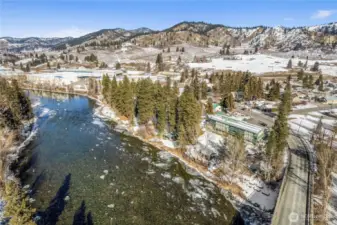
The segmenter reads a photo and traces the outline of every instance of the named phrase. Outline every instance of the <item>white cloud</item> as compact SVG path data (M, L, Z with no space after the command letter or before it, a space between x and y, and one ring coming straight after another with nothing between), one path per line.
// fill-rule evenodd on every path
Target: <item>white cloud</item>
M333 10L318 10L318 11L314 13L311 17L313 19L323 19L329 17L335 13L337 11Z
M67 36L75 37L79 37L87 34L91 32L91 31L81 29L77 27L73 27L69 28L56 31L54 31L47 33L42 36L47 37L69 37Z
M287 17L283 19L285 20L283 21L293 21L294 19L295 18Z

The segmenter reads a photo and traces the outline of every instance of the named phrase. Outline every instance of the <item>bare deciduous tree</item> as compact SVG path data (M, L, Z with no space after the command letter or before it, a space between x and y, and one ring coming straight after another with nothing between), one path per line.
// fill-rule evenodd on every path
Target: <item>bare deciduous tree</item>
M230 184L231 183L233 183L233 180L236 174L242 170L244 166L244 160L246 159L246 155L245 150L244 141L242 137L237 137L229 136L225 138L224 142L224 146L225 160L223 165L223 169L224 173L229 175Z

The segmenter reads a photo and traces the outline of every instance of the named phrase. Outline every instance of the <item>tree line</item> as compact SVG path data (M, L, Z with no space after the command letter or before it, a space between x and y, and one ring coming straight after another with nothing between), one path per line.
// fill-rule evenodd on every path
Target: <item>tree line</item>
M0 77L0 128L8 128L12 130L18 129L21 124L21 121L24 120L31 119L33 116L29 98L27 97L19 87L17 80L12 80L11 83L4 79Z
M132 124L136 119L138 124L146 126L153 123L158 131L159 135L169 134L183 146L189 144L194 144L196 139L199 135L200 129L201 106L196 95L195 86L185 86L183 93L179 97L179 90L176 82L172 82L168 76L165 86L158 81L154 82L149 78L136 81L130 81L126 75L123 80L118 82L115 76L110 80L109 75L104 75L102 82L102 91L104 98L120 115L126 117Z
M291 88L290 81L289 78L284 92L281 98L281 102L278 108L278 115L270 132L266 146L266 153L267 167L268 165L266 176L266 180L269 181L273 179L276 179L279 174L277 174L280 170L282 166L284 151L287 145L287 138L289 134L288 121L288 116L291 110L292 103L291 94Z

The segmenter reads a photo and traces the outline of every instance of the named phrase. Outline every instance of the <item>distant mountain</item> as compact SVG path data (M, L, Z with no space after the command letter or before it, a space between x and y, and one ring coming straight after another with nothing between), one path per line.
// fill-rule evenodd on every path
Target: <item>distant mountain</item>
M274 27L259 26L253 27L229 27L222 25L209 24L202 22L183 22L163 31L152 34L142 35L131 40L141 46L148 46L152 45L159 46L167 46L177 44L187 43L198 46L218 45L219 46L227 45L234 46L239 46L256 47L268 49L272 48L279 51L302 50L316 49L318 48L324 51L336 51L337 35L337 23L333 23L316 26L289 28L280 26Z
M210 45L225 46L223 45L238 46L242 46L250 48L259 47L259 48L272 49L279 51L302 50L312 50L319 49L326 52L336 52L337 36L337 22L323 25L302 27L289 28L280 26L274 27L259 26L253 27L231 27L218 24L212 24L201 22L182 22L169 28L159 31L155 31L148 28L141 28L133 30L126 30L121 28L111 29L104 29L76 38L69 37L65 38L16 38L4 37L10 44L10 49L15 50L30 50L38 48L47 48L62 49L79 46L106 46L117 42L121 43L129 41L141 46L167 47L171 45L187 43L192 45L205 47Z
M66 45L67 44L71 46L79 45L92 41L121 41L121 42L129 40L139 35L148 34L153 33L154 31L148 28L140 28L133 30L126 30L121 28L117 28L115 29L103 29L96 32L90 33L86 35L67 41Z
M9 47L10 50L19 51L27 51L41 49L48 49L60 44L63 43L67 42L74 38L70 37L60 38L43 38L35 37L21 38L5 37L0 38L8 41Z

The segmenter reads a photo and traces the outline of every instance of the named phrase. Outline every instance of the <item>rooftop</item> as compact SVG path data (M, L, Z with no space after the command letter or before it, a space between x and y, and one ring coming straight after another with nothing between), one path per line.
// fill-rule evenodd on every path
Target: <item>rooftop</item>
M236 120L232 118L226 116L214 115L208 115L208 118L215 121L234 127L256 134L258 134L261 132L263 132L264 128L244 121Z

